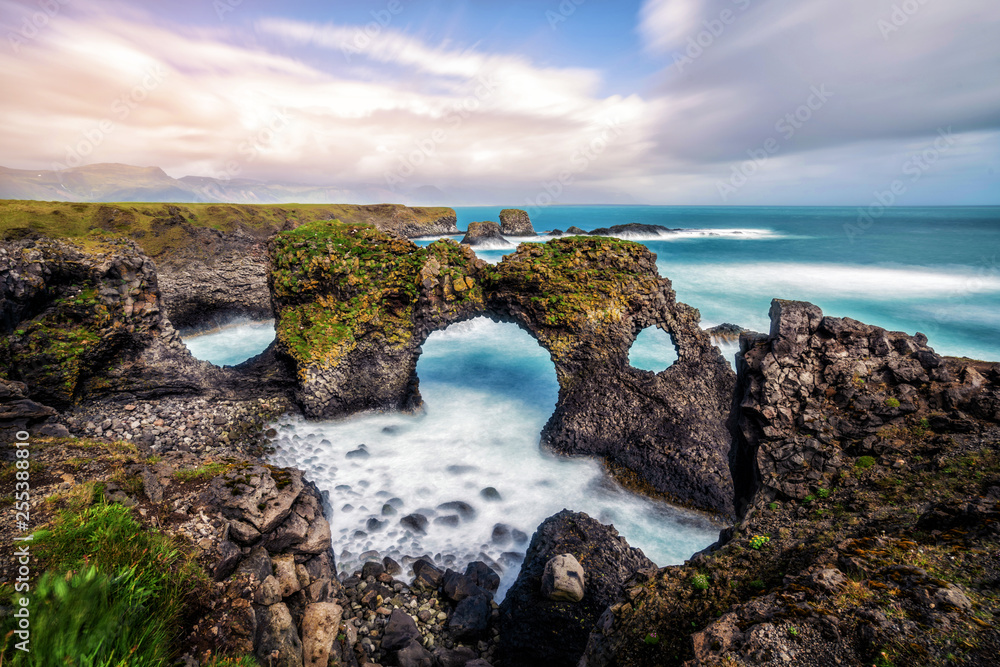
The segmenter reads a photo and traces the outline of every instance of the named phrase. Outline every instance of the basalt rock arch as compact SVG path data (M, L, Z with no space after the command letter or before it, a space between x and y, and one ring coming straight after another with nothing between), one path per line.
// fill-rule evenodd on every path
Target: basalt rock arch
M735 380L734 374L698 324L698 311L677 301L669 281L657 274L654 255L643 245L609 238L574 238L524 245L494 267L479 260L471 250L450 241L437 241L424 249L371 227L324 220L276 235L269 246L273 268L269 282L277 325L277 353L291 362L297 377L296 398L309 418L332 418L363 410L417 409L421 402L416 367L421 345L432 332L480 315L517 324L535 337L553 358L560 387L559 402L542 435L543 443L559 453L600 456L620 478L645 492L730 517L733 494L728 468L729 434L725 426ZM638 333L649 326L660 326L675 338L678 361L660 374L638 370L628 365L628 351Z

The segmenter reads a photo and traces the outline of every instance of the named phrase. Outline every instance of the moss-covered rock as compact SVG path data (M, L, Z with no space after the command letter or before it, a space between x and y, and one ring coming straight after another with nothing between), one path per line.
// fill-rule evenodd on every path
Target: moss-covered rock
M278 321L279 351L294 362L299 382L298 399L309 417L341 416L358 410L414 408L420 401L415 372L420 346L432 332L479 314L515 323L531 333L552 355L561 389L559 404L543 435L544 442L559 452L604 457L623 480L642 490L724 515L732 514L732 493L727 469L728 433L724 426L732 389L732 372L697 324L698 312L675 301L669 282L656 274L655 257L643 245L607 238L562 239L545 244L525 244L493 268L476 258L471 249L443 240L422 248L369 227L324 221L281 233L272 244L272 289ZM660 324L674 336L680 349L679 363L658 375L628 366L628 351L641 329Z
M270 281L277 319L277 349L293 362L299 382L299 398L307 415L315 417L341 415L364 409L408 409L420 403L414 374L419 346L432 331L483 310L482 265L470 250L463 250L452 241L437 241L425 249L369 226L348 224L337 221L320 221L277 235L271 246L273 268Z

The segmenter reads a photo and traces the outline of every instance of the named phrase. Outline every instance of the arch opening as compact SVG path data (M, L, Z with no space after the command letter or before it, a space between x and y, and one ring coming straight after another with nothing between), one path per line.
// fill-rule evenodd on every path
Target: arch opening
M636 338L629 351L629 363L632 367L657 373L661 372L672 366L678 360L678 347L671 334L656 326L651 326L641 331Z
M310 422L290 416L278 422L273 463L302 468L324 493L330 508L334 550L340 571L351 573L372 556L389 556L406 565L411 558L430 555L440 566L462 568L470 561L484 560L502 574L501 594L515 581L531 535L542 520L565 508L586 512L602 522L610 523L658 563L680 562L713 541L719 529L701 516L626 492L609 478L599 461L582 457L566 458L541 450L540 432L555 408L559 390L554 365L547 351L527 332L516 325L478 317L433 333L424 342L417 367L424 410L415 415L395 413L367 414L330 422Z
M275 341L275 320L257 321L243 318L217 323L211 327L206 327L178 332L193 357L200 360L207 361L217 366L235 366L262 353Z

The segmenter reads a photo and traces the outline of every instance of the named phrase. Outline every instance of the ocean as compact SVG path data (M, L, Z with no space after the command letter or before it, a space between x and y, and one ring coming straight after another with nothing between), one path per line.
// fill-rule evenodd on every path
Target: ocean
M539 449L539 434L559 395L552 363L534 340L515 326L477 319L431 335L417 367L426 409L419 415L363 415L323 424L286 416L277 425L273 463L300 467L325 493L331 510L335 552L341 567L350 570L374 551L401 559L428 554L444 566L484 558L503 571L503 590L512 582L526 547L518 532L528 536L543 519L566 507L610 523L659 565L679 563L717 539L719 526L703 516L629 494L609 479L595 461L557 457ZM655 253L660 274L671 280L679 300L700 309L703 327L728 322L765 333L769 328L768 309L772 298L808 300L820 306L827 315L852 318L893 330L925 333L938 353L1000 361L1000 207L900 208L869 212L851 208L600 207L562 206L531 212L536 232L577 227L588 230L630 223L656 224L683 232L632 237ZM221 365L236 363L265 348L272 336L266 325L246 323L188 340L196 355ZM631 364L658 372L676 359L668 336L647 329L630 352ZM501 207L456 208L462 230L472 221L497 220ZM424 536L400 527L399 518L413 511L426 515L430 523ZM497 262L523 239L515 239L508 248L476 251L486 261ZM486 488L494 488L500 500L483 497ZM722 350L731 360L736 346L727 344ZM233 350L244 342L254 349Z

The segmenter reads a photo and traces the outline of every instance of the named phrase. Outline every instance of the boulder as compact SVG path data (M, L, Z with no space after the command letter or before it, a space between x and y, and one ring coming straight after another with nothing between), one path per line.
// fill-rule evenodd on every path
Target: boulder
M574 667L585 649L590 631L603 611L621 594L621 584L637 570L656 567L639 549L632 548L612 527L603 525L584 514L564 510L543 522L533 536L520 572L501 605L499 621L500 638L499 653L503 664L514 664L527 667L548 665ZM565 554L571 555L587 573L587 583L584 595L579 602L549 599L542 594L542 583L546 565L556 557Z
M537 235L533 227L529 216L526 211L518 209L504 209L499 213L500 224L502 234L509 236L522 237L533 237Z
M420 634L412 617L401 609L395 608L392 612L386 625L382 640L382 648L387 651L398 651L404 648L413 640L419 640Z
M415 639L408 641L406 646L397 652L396 657L396 664L400 667L434 667L434 656L428 651Z
M572 554L561 554L550 559L545 565L541 582L541 592L544 597L553 601L580 602L585 596L585 574L582 566Z
M463 640L475 639L484 635L488 628L492 610L491 597L482 591L462 599L457 605L448 620L448 629L456 639Z
M587 235L588 232L576 226L571 226L565 231L566 235L572 236L583 235Z
M474 222L469 224L468 230L461 243L467 245L476 246L509 247L510 243L504 238L500 227L497 223L490 221Z

